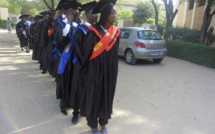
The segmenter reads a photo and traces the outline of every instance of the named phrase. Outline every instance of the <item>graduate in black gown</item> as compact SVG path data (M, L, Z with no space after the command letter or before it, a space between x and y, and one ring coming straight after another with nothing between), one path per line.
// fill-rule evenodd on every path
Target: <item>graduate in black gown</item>
M47 50L47 47L50 42L54 40L54 33L53 35L54 29L53 31L52 24L53 18L55 14L55 11L52 10L47 12L48 13L47 16L49 16L49 17L44 24L43 29L42 27L41 32L40 42L39 44L42 50L42 52L40 56L40 62L42 66L43 72L42 70L42 74L45 74L47 71L48 64L47 53L52 50Z
M38 31L36 41L38 43L39 51L39 57L40 69L43 70L43 62L42 53L45 45L43 39L45 38L41 39L42 35L42 32L43 28L48 20L49 16L47 11L45 11L39 14L43 15L43 19L41 23L39 24L37 29ZM42 72L45 73L46 73L46 71Z
M20 49L21 47L23 51L22 44L22 22L24 21L24 17L22 16L20 16L19 19L22 19L17 23L16 28L16 32L18 39L19 37L20 45Z
M53 51L53 56L55 56L54 61L53 69L52 74L53 77L55 77L55 81L57 82L58 70L58 68L61 57L60 51L56 43L56 40L52 43L54 46L55 51ZM58 15L54 25L54 31L58 31L53 33L55 34L54 35L55 37L58 36L58 35L60 31L61 30L62 30L61 28L65 27L66 24L62 21L66 18L66 11L61 11L62 10L59 7L59 5L57 10L60 10L62 13L59 17Z
M58 68L57 85L56 93L57 99L60 99L60 106L61 112L65 115L67 115L67 108L70 107L69 103L70 99L71 85L73 69L73 63L74 55L73 51L74 47L74 36L75 30L77 26L78 25L71 21L73 21L74 13L79 12L78 8L80 4L76 1L74 0L72 1L60 1L58 5L56 10L57 10L61 9L66 10L66 17L61 21L57 23L55 23L54 30L55 41L60 54L61 55L59 64Z
M32 39L33 41L32 33L32 29L33 27L32 26L34 25L35 21L33 17L31 15L30 20L31 24L29 34L29 49L33 50L33 44L34 46Z
M38 29L37 29L40 22L42 18L42 16L38 15L36 15L35 18L35 23L31 25L31 31L32 41L31 39L33 49L32 58L32 60L39 60L39 47L37 42L36 44L37 33L38 35Z
M48 43L45 50L46 50L44 56L43 67L48 70L49 74L52 75L53 68L54 64L54 61L56 57L56 55L53 55L53 52L55 48L55 44L53 44L54 40L54 24L56 20L55 13L56 15L56 11L52 10L50 11L49 12L49 20L47 24L48 26L48 30L45 31L47 31L48 39L45 41Z
M21 38L22 42L21 40L21 47L23 51L23 48L26 49L26 52L30 52L28 50L28 35L30 28L30 26L27 21L28 21L28 19L29 15L23 15L24 20L21 22L22 26Z
M81 67L85 69L87 74L86 84L86 88L83 94L83 100L81 103L81 114L85 116L87 120L87 124L92 128L92 133L99 134L97 127L99 122L102 132L103 133L107 134L106 126L108 123L108 121L111 117L114 97L117 79L118 69L118 59L119 37L121 31L116 27L112 24L116 21L117 14L114 5L116 2L116 0L100 0L98 5L94 8L93 13L102 13L100 18L99 23L91 26L84 43L84 56Z
M83 24L81 25L79 25L75 33L74 44L75 49L74 50L77 61L74 61L74 66L72 84L71 93L70 104L73 108L73 114L72 123L75 124L78 122L78 118L80 101L81 100L84 88L83 83L84 82L83 77L83 70L81 73L80 69L83 58L83 43L89 30L89 26L94 24L97 22L98 18L98 14L92 14L92 12L97 2L93 1L95 2L92 2L82 5L82 9L86 11L85 12L87 20L85 23L81 23L81 19L79 15L79 23Z

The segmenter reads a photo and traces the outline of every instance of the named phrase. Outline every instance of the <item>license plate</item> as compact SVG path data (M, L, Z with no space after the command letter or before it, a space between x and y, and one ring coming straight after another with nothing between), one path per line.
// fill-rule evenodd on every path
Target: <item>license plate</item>
M162 52L152 52L151 55L162 55L164 53Z

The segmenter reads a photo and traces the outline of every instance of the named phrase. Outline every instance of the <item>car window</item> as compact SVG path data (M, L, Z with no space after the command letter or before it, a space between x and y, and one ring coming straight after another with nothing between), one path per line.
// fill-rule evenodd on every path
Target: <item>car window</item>
M150 40L163 40L159 33L156 31L139 31L137 32L138 36L139 39Z
M123 29L121 31L120 38L123 39L128 39L132 31L131 30L127 30Z

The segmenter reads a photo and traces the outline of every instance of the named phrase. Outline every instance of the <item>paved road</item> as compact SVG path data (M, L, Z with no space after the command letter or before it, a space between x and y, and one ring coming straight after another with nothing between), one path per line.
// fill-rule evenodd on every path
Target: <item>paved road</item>
M108 125L109 134L199 134L214 134L215 130L215 69L197 65L182 60L166 57L161 64L155 64L150 61L138 62L138 64L133 66L127 65L121 57L119 60L119 71L117 87L114 103L114 113ZM37 62L31 60L31 55L21 51L19 47L19 43L14 32L10 35L4 30L0 30L0 134L90 134L90 129L87 127L85 118L81 118L78 124L74 127L71 123L72 111L70 110L68 116L64 116L60 113L59 106L59 102L55 97L55 84L54 79L47 74L42 75Z

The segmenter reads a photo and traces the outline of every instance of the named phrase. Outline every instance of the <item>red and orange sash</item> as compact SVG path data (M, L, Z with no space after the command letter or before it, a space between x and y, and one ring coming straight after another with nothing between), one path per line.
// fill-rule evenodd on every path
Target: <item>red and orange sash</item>
M98 56L105 50L108 52L113 46L117 40L117 39L121 32L117 27L113 26L111 26L103 37L100 34L93 26L90 26L89 29L93 30L96 34L99 38L100 37L101 40L94 46L92 54L90 58L90 60L91 60L97 57Z
M52 29L51 27L48 31L48 36L49 38L50 34L51 36L54 31L53 27Z

